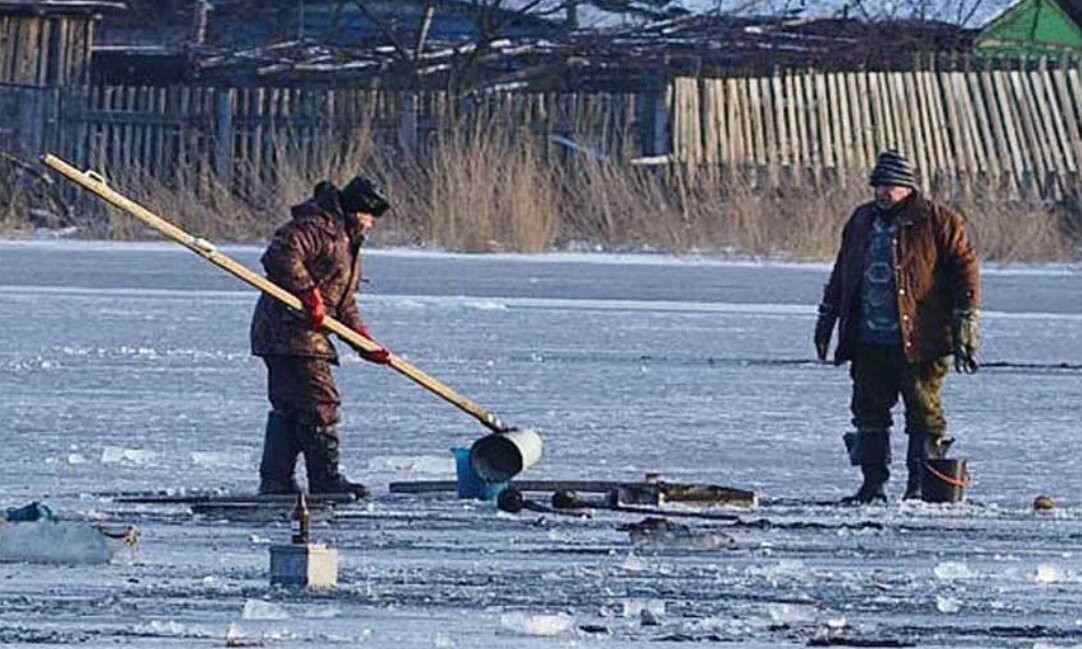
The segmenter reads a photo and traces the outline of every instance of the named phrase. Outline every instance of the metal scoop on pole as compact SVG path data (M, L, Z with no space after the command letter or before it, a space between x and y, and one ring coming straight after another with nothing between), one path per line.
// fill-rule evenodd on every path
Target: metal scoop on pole
M506 481L519 472L536 463L541 457L542 441L534 430L513 428L504 424L497 416L401 358L392 354L389 358L388 366L476 419L493 433L475 442L471 450L471 461L480 476L494 482ZM209 241L192 235L108 186L106 179L97 172L79 170L51 153L41 157L44 164L77 185L127 213L179 244L250 285L300 312L306 308L296 296L221 252ZM335 334L354 348L372 352L381 350L381 346L328 315L322 328Z

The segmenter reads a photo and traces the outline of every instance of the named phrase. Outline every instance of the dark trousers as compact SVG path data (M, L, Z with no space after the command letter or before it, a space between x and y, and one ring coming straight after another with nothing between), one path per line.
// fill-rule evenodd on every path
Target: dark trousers
M322 359L280 356L264 357L268 373L268 398L274 410L320 428L331 427L339 421L340 395L335 383L330 362Z
M851 407L854 426L859 430L889 429L893 422L891 411L901 395L905 410L906 434L926 434L939 438L945 433L946 427L940 393L949 363L945 358L909 364L900 345L861 344L856 347L850 370L853 386Z

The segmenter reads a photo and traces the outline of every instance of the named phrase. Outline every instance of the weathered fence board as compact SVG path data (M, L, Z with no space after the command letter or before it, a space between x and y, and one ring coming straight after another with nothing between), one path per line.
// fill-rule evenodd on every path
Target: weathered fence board
M867 172L877 151L888 146L902 149L918 167L924 189L954 194L992 185L1036 198L1057 198L1078 184L1082 163L1082 85L1078 68L1049 69L1044 63L1023 69L1001 70L819 73L791 71L764 77L733 77L713 79L677 79L672 120L683 132L673 137L673 157L680 165L721 166L723 176L765 177L774 183L813 178L817 183L826 170L839 176ZM696 137L696 120L710 141L708 152ZM686 94L711 98L700 103Z

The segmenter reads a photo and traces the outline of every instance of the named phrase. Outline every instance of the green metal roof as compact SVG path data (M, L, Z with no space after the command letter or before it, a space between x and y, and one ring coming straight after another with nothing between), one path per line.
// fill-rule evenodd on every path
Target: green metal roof
M976 48L984 53L1038 55L1047 54L1082 53L1082 0L1022 0L995 18L981 31L976 40Z

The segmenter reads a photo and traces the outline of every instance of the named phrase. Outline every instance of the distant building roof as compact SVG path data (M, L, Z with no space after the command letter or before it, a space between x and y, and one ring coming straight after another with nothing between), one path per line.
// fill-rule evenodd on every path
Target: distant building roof
M1055 55L1082 52L1082 0L1020 0L992 19L981 31L976 41L977 51L999 56L1036 55Z

